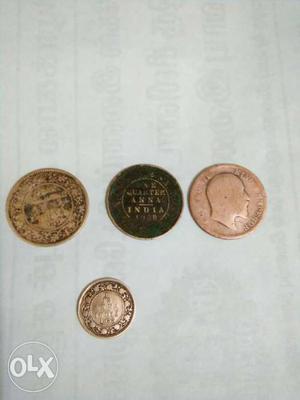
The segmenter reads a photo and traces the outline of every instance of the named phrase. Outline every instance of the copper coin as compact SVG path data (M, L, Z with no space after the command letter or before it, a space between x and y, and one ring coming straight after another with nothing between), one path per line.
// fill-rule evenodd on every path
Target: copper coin
M110 338L118 335L128 328L133 319L135 311L135 304L131 293L124 283L114 278L102 278L91 282L82 292L78 300L77 313L79 320L83 328L90 334L100 338Z
M206 232L216 237L224 239L235 239L243 236L254 230L261 221L265 213L267 200L265 191L263 186L259 179L249 170L241 166L233 164L217 164L209 167L200 172L194 180L191 186L189 196L189 203L190 211L196 223Z
M162 235L171 229L177 221L180 216L183 205L183 196L179 185L174 177L169 173L163 169L152 165L141 164L129 167L121 171L111 182L108 188L106 196L106 205L108 213L112 221L120 230L129 235L134 237L148 239Z
M82 225L87 215L88 207L88 197L86 191L80 181L68 172L59 169L51 168L46 168L33 171L19 179L12 188L8 196L6 206L7 218L12 228L19 237L33 244L44 246L56 245L65 241L73 236L79 229Z

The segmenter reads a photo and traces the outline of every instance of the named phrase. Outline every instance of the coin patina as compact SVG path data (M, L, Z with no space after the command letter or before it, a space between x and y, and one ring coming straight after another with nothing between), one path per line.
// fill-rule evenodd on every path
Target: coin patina
M152 165L141 164L129 167L123 170L113 178L108 188L106 196L106 205L108 213L112 221L120 230L129 235L138 238L150 239L162 235L171 229L176 223L180 216L183 205L183 199L182 192L178 183L172 175L163 169Z
M78 301L77 312L78 318L83 328L90 334L99 338L110 338L118 335L127 329L131 323L133 319L135 311L135 305L133 297L131 293L124 283L114 278L101 278L90 283L83 291L80 296Z
M73 175L63 170L52 168L46 168L33 171L19 179L12 188L8 196L6 206L7 217L11 227L18 236L30 243L43 246L55 245L63 242L72 237L79 229L82 225L86 217L88 209L88 197L86 191L80 181Z
M234 239L242 237L251 232L259 225L263 218L267 207L267 198L265 190L261 182L255 174L244 167L234 164L218 164L209 167L200 172L194 180L191 186L189 194L189 206L192 216L197 224L206 232L213 236L224 239Z

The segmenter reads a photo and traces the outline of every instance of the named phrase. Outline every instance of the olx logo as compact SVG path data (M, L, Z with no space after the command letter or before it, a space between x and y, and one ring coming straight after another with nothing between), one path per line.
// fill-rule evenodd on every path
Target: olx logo
M50 347L40 342L26 342L17 347L11 354L8 361L8 371L11 381L21 390L29 392L37 392L45 390L51 385L52 385L56 378L58 369L58 361L56 355Z

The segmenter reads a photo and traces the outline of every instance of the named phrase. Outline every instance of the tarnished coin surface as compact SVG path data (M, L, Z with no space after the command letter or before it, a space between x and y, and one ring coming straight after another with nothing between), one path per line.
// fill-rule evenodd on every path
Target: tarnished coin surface
M239 238L254 230L261 221L265 213L267 200L265 191L263 186L259 179L249 170L241 166L233 164L217 164L209 167L200 172L194 180L191 186L189 194L189 206L192 216L197 224L206 232L216 237L224 239L232 239Z
M82 225L86 217L88 209L88 197L86 191L80 181L68 172L59 169L51 168L46 168L33 171L19 179L12 188L8 196L6 206L7 217L10 224L14 231L23 239L33 244L44 246L56 245L70 238L77 232Z
M171 229L177 221L180 216L183 205L183 201L182 192L179 185L173 176L163 169L152 165L141 164L129 167L123 170L116 176L112 180L108 188L106 196L106 205L110 218L117 227L125 233L134 237L148 239L162 235Z
M94 281L85 288L81 294L78 301L77 312L80 323L87 332L99 338L109 338L118 335L128 328L133 319L135 311L135 306L133 297L128 288L119 280L112 278L102 278Z

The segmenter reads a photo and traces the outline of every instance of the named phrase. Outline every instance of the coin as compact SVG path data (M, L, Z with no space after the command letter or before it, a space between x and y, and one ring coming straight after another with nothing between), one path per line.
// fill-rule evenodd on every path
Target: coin
M181 213L183 205L183 199L181 189L175 178L165 170L152 165L141 164L128 167L115 176L109 185L106 196L106 205L108 213L112 221L120 230L129 235L134 237L148 239L162 235L171 229L177 221Z
M110 338L118 335L128 328L133 319L135 311L135 304L131 293L124 283L114 278L101 278L92 282L84 289L79 298L77 308L77 314L82 327L90 334L100 338Z
M265 190L259 179L249 170L241 166L233 164L218 164L209 167L200 172L194 180L191 186L189 194L189 206L192 216L197 224L205 231L211 235L224 239L235 239L243 236L254 230L261 221L265 213L267 200Z
M87 215L88 207L88 197L86 191L80 181L68 172L59 169L51 168L34 170L27 174L17 181L11 190L8 196L6 206L6 211L8 220L12 228L19 237L33 244L44 246L56 245L72 237L79 229L82 225Z

